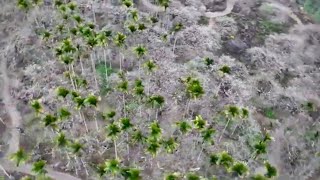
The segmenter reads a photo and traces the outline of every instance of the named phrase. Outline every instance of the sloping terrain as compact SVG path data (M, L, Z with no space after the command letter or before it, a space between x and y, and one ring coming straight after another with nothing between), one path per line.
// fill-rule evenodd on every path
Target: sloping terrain
M162 179L166 176L178 179L190 179L194 176L205 178L230 179L280 179L317 180L320 175L319 143L320 113L320 25L315 23L295 2L283 0L173 0L168 4L164 1L141 0L61 1L61 4L49 1L26 8L26 4L3 0L0 4L0 90L0 131L0 174L12 179L19 179L24 175L40 178L47 176L53 179ZM16 152L24 152L28 158L18 167L14 167L18 156ZM45 163L43 167L36 169L37 164Z

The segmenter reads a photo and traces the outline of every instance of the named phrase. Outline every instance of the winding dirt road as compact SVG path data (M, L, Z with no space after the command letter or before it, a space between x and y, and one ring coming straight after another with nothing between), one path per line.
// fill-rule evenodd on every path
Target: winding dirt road
M209 26L211 26L214 22L214 18L225 16L231 13L237 1L238 0L227 0L227 6L225 10L224 11L216 12L207 12L206 11L205 16L211 19L210 20ZM276 8L284 12L291 18L299 25L300 25L304 24L302 22L297 15L294 14L292 10L288 7L276 1L272 0L270 0L268 3L269 6ZM149 10L153 12L160 12L164 11L164 8L157 6L149 2L149 0L141 0L141 4Z
M206 16L210 18L214 18L224 16L230 14L237 0L227 0L227 6L225 10L224 11L216 12L206 12L205 15ZM141 4L149 10L153 12L160 12L164 11L164 8L153 4L148 0L141 0ZM178 8L180 7L175 7Z
M9 155L18 151L20 144L20 133L16 127L20 127L21 125L22 118L19 112L16 108L16 104L15 100L11 97L10 92L10 80L8 76L7 69L7 58L3 56L0 60L1 61L0 68L2 84L0 97L2 98L5 106L5 109L9 116L11 121L11 125L5 124L10 131L11 137L8 143L9 147L4 157L8 157ZM5 159L0 160L1 170L12 171L16 171L21 172L27 174L32 174L32 165L28 164L22 165L17 167L11 162ZM66 173L62 173L54 170L51 168L45 168L48 172L48 176L54 179L59 180L81 180Z
M2 89L1 96L3 100L4 106L5 104L5 109L9 116L11 121L10 125L7 124L7 127L10 131L11 137L8 150L6 154L11 154L15 152L19 149L20 139L20 135L18 129L15 128L21 126L21 121L22 119L20 114L17 110L15 105L14 107L12 104L16 104L10 95L10 81L8 77L7 70L7 62L6 58L2 58L1 61L0 69L2 80Z
M153 12L160 12L164 11L164 8L157 6L149 2L149 0L141 0L141 4L149 10Z
M225 16L231 13L237 0L227 0L227 6L225 10L224 11L216 12L207 12L206 11L205 16L209 18L214 18L218 17Z
M291 18L299 25L302 25L303 24L299 17L293 13L293 12L289 7L285 6L282 4L274 0L271 0L268 4L267 2L268 6L276 8L284 12Z

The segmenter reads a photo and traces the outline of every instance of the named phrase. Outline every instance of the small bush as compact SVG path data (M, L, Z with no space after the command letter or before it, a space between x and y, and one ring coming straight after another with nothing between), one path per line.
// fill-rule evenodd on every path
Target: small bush
M265 108L263 111L263 115L268 118L271 119L276 119L276 115L273 109L271 108Z
M200 16L200 18L197 23L199 24L197 25L208 25L209 23L209 18L205 16Z

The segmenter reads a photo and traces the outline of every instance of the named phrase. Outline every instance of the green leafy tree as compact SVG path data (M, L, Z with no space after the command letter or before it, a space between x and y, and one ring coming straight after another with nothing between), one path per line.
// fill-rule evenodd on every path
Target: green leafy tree
M273 140L273 136L272 138L269 132L266 132L264 136L262 141L267 143Z
M183 25L181 22L177 22L179 23L174 24L171 30L173 33L176 33L182 30L184 26Z
M135 24L129 24L127 27L130 32L133 33L137 31L137 28Z
M67 6L71 11L75 11L76 10L78 6L76 2L72 1L68 3Z
M124 178L126 180L141 180L142 178L140 174L140 170L136 168L122 168L121 170L121 174Z
M35 111L36 115L39 115L43 110L42 105L41 105L39 100L34 100L32 101L31 102L31 106L34 111Z
M219 69L222 73L226 74L230 74L231 72L231 68L229 66L225 65L223 66Z
M115 159L112 159L105 161L105 166L106 172L114 176L119 174L121 171L120 163L119 160Z
M129 8L133 6L133 4L132 0L122 0L122 4L127 8Z
M202 178L198 175L194 173L188 173L186 176L186 180L202 180Z
M180 174L176 172L168 174L164 177L164 180L179 180L180 176Z
M138 143L142 143L141 144L145 142L147 138L145 136L142 132L141 130L138 130L136 128L132 134L132 137L131 138L134 144Z
M73 20L79 25L80 24L84 21L82 17L81 19L81 16L77 14L76 14L72 16Z
M122 80L118 85L117 87L121 92L126 93L128 92L129 84L130 83L126 80Z
M158 139L151 137L152 138L148 138L147 141L147 147L146 151L154 157L159 153L161 145Z
M100 101L100 97L98 97L92 94L91 94L87 96L84 101L84 104L86 104L90 106L97 107L98 102Z
M107 132L107 136L111 138L112 139L116 139L120 133L121 131L120 127L115 123L113 123L109 124L106 128Z
M57 87L55 91L57 96L59 97L66 98L66 96L71 92L69 90L63 87L58 87L58 89Z
M254 180L267 180L269 179L264 176L260 174L255 174L257 175L254 175L249 179Z
M113 40L115 45L121 49L125 45L126 39L127 38L126 35L122 34L124 33L118 32L117 33L114 38ZM122 71L122 63L121 54L119 57L120 67L120 71ZM120 55L120 51L119 49L119 53Z
M173 137L168 138L167 140L163 140L161 144L162 144L162 145L166 151L166 152L171 154L174 153L174 152L178 147L179 144L177 143L175 138Z
M29 176L24 176L19 180L34 180Z
M147 103L148 104L153 108L160 108L164 105L165 101L164 97L160 95L153 95L149 97L148 96Z
M41 160L38 161L34 163L33 162L32 169L32 173L33 171L36 175L40 176L38 175L44 175L48 172L45 170L46 162L47 161Z
M135 9L131 10L129 12L132 18L136 23L139 19L138 11Z
M146 55L147 51L146 47L145 47L142 45L137 45L139 46L135 47L133 51L135 52L138 57L139 58L140 58Z
M145 62L144 65L143 65L147 72L150 73L154 72L154 71L157 67L157 66L154 62L153 60L149 60Z
M192 126L186 121L180 121L176 123L179 130L182 134L186 134L192 130Z
M267 178L273 178L277 176L277 169L268 162L266 162L264 163L267 171L265 175Z
M214 144L213 136L216 131L214 128L210 127L208 127L201 131L201 136L203 140L203 142L211 142L209 143Z
M128 118L122 118L120 119L121 129L123 131L127 131L132 128L133 128L134 125L132 124L130 119Z
M138 25L138 29L139 31L143 31L147 29L147 28L144 23L139 23Z
M249 110L245 108L242 108L241 111L242 111L241 116L243 118L248 118L249 116Z
M229 169L233 164L234 160L233 158L228 152L224 151L220 153L219 152L219 156L218 165L222 165L223 166L227 169Z
M187 92L188 97L193 99L197 99L201 98L204 94L204 90L199 80L198 79L190 78L191 77L187 78L186 84Z
M219 157L220 159L219 154L211 154L209 160L210 158L209 163L210 161L210 165L218 165L219 161Z
M57 128L57 124L56 124L58 120L58 119L57 117L50 114L49 114L45 115L45 116L42 121L43 121L45 127L52 127L50 128L55 129Z
M262 154L266 154L267 152L267 146L266 142L261 141L259 142L254 145L255 153L255 157L256 157Z
M141 75L141 63L140 61L142 57L146 55L147 51L146 47L145 47L142 45L138 45L138 46L134 48L134 51L135 53L138 57L139 63L139 79Z
M59 119L60 120L62 120L60 121L67 119L71 116L71 112L66 108L64 107L62 107L58 109L58 114L57 112Z
M160 21L158 19L156 16L151 16L150 19L150 21L154 24Z
M208 67L209 67L214 64L214 60L208 57L207 56L204 60L205 65Z
M32 0L32 4L35 6L39 6L43 4L43 0Z
M101 164L100 164L96 166L96 171L98 175L100 178L104 177L107 173L107 168L105 163Z
M207 123L206 120L203 119L201 115L197 115L195 119L194 121L193 119L193 123L195 127L197 130L200 130L204 129Z
M42 32L42 38L44 41L48 41L50 39L51 35L51 33L50 32L45 30L46 31Z
M74 153L72 154L77 155L81 153L81 149L82 150L84 149L84 145L78 141L74 141L76 142L72 142L69 146L69 147L71 151L71 153Z
M174 35L181 31L183 28L183 24L181 22L177 22L179 23L174 24L172 28L171 29L171 34ZM173 47L172 52L173 50L173 54L175 51L176 43L178 39L178 36L175 36Z
M164 7L165 11L169 6L170 2L170 0L157 0L158 4L163 7Z
M62 4L63 6L63 4L62 0L54 0L54 6L56 7L60 7Z
M233 118L235 118L239 116L240 115L240 111L238 107L236 106L230 106L227 108L226 115L229 115Z
M74 98L73 97L73 101L74 101L76 105L76 109L80 110L81 109L85 106L85 98L83 98L79 96Z
M29 157L23 148L18 148L20 149L16 152L10 155L9 158L11 161L15 162L15 163L17 167L26 162L29 158Z
M105 120L109 120L112 121L115 116L116 116L116 112L115 111L112 111L108 112L104 114L103 113L103 117Z
M31 4L29 0L18 0L17 4L18 8L22 10L27 11L31 8Z
M107 137L111 138L112 139L114 144L114 148L116 159L118 158L117 153L117 145L116 140L121 132L121 130L119 126L113 122L114 123L109 124L106 128L107 132Z
M231 171L237 174L238 176L243 177L247 175L249 171L249 169L247 165L245 163L241 162L237 162L231 167Z
M135 95L141 97L145 95L144 89L144 85L143 85L141 80L140 79L136 79L135 82L135 87L133 88L134 94Z
M225 131L229 124L231 120L241 116L241 112L239 108L236 106L228 106L226 110L225 109L224 113L227 119L227 122L225 126L221 135L220 134L219 142L220 142L223 135L224 135Z
M160 136L161 138L162 130L159 123L155 121L156 122L152 122L149 126L150 132L150 137L152 137L154 139L158 139Z
M59 132L55 139L55 143L58 148L62 149L66 148L69 144L70 142L66 137L64 133L60 132L60 134Z

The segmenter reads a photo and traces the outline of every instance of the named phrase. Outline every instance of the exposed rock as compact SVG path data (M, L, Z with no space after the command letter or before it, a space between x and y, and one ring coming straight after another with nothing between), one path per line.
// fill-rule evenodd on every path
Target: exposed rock
M233 54L238 54L243 52L248 48L247 44L242 41L239 39L234 39L236 40L231 40L227 41L227 44L226 42L225 47L227 50L228 51Z
M208 2L204 2L205 5L207 9L207 11L211 12L222 11L226 9L227 5L227 1L225 0L213 0L212 2L212 0Z

